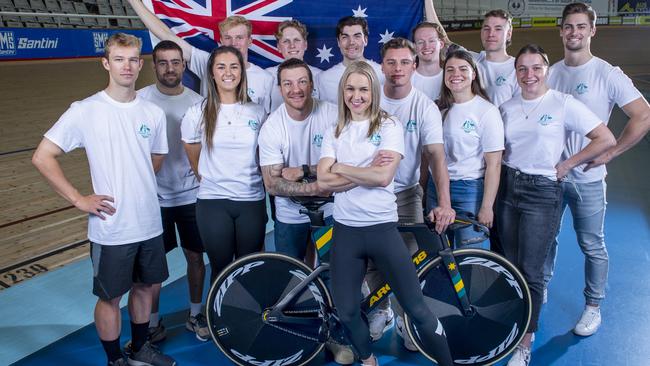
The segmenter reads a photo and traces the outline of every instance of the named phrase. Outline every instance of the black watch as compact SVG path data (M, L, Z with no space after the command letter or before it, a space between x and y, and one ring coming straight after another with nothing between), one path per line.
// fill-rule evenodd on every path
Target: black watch
M310 169L309 165L304 164L302 165L303 175L303 179L305 179L309 177L310 175Z

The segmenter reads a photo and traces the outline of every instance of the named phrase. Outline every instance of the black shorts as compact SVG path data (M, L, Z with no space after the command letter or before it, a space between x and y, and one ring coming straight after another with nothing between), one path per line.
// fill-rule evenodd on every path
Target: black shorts
M196 205L193 203L191 204L173 207L161 207L161 211L163 230L163 237L165 252L168 253L178 246L176 232L177 228L180 240L180 246L185 249L198 253L203 253L204 250L196 222Z
M139 242L120 245L103 245L90 242L90 254L93 267L93 294L104 300L110 300L121 296L131 289L134 283L154 284L161 283L169 277L162 238L161 235Z

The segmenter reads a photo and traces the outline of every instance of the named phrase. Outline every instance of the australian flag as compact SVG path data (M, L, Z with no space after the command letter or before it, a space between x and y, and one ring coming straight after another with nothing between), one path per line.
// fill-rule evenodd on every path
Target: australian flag
M276 46L274 35L280 22L290 19L296 19L307 25L309 33L309 46L305 54L305 61L309 64L325 70L343 60L337 45L335 26L340 18L346 16L364 17L368 22L370 31L368 45L365 50L365 57L380 62L379 51L383 43L397 36L409 38L411 29L423 19L423 0L259 0L255 1L241 0L145 0L145 4L175 33L196 47L210 52L218 44L214 41L219 39L218 23L228 16L241 15L247 18L252 24L252 44L249 49L249 61L263 68L275 65L283 60Z

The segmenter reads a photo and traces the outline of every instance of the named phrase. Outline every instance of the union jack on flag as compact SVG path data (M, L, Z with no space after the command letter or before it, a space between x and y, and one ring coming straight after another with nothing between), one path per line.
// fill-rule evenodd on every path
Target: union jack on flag
M306 24L309 32L309 47L305 55L305 61L319 68L326 69L340 62L341 58L336 41L335 32L335 25L341 17L352 15L366 18L369 24L370 32L369 42L365 53L366 57L379 61L379 51L381 44L391 38L400 36L409 38L410 31L423 17L423 0L255 0L145 0L145 4L176 34L198 48L209 51L216 47L219 36L218 23L228 16L241 15L247 18L252 24L252 42L248 60L263 68L271 66L283 60L277 48L274 34L278 26L282 21L295 18Z

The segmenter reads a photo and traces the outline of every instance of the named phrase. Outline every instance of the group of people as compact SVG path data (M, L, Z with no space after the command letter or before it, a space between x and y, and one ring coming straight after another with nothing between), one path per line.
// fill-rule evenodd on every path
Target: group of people
M591 336L601 324L599 305L603 298L608 266L603 231L605 204L605 164L637 143L650 129L650 106L623 71L590 54L590 40L595 34L596 14L588 4L575 3L565 6L560 31L565 58L552 66L541 46L528 44L513 57L506 52L513 32L510 14L500 9L486 13L481 31L483 50L478 54L452 44L439 21L431 1L425 1L426 20L413 28L412 41L397 37L383 44L380 65L363 57L369 32L365 18L343 17L335 27L343 62L324 71L303 62L308 34L305 25L296 20L282 21L275 36L285 62L265 70L247 61L252 27L244 17L232 15L219 24L220 46L209 53L195 48L175 34L138 0L128 0L144 24L160 40L152 54L156 83L136 92L134 84L143 65L140 39L119 33L109 37L102 63L109 75L108 88L71 106L47 133L35 153L32 161L58 193L89 215L94 294L98 296L94 321L110 365L175 365L175 361L151 344L164 340L166 332L159 315L160 283L168 277L165 254L177 246L176 229L187 261L190 306L186 326L201 341L210 337L202 307L205 251L211 264L211 280L233 259L264 249L267 192L273 200L275 250L302 260L309 256L310 221L288 197L334 195L334 202L325 206L326 222L334 225L330 285L336 308L352 345L327 344L338 364L378 365L370 345L395 323L407 350L418 350L404 330L403 312L412 318L424 346L440 365L453 365L442 325L426 306L410 255L418 248L414 238L398 234L397 222L423 222L426 214L440 233L453 221L457 211L472 213L495 234L488 243L470 229L454 233L455 248L474 246L502 253L521 270L531 290L533 312L527 334L509 361L510 366L528 366L533 338L554 266L560 222L567 204L571 210L578 241L585 254L586 307L573 332ZM79 147L87 149L94 194L83 195L66 179L56 157ZM387 299L364 321L358 306L364 281L372 288L387 280L397 298L393 307ZM119 300L130 289L131 340L126 359L121 348ZM617 141L606 126L615 103L631 118ZM201 78L200 95L183 86L181 79L186 67Z

